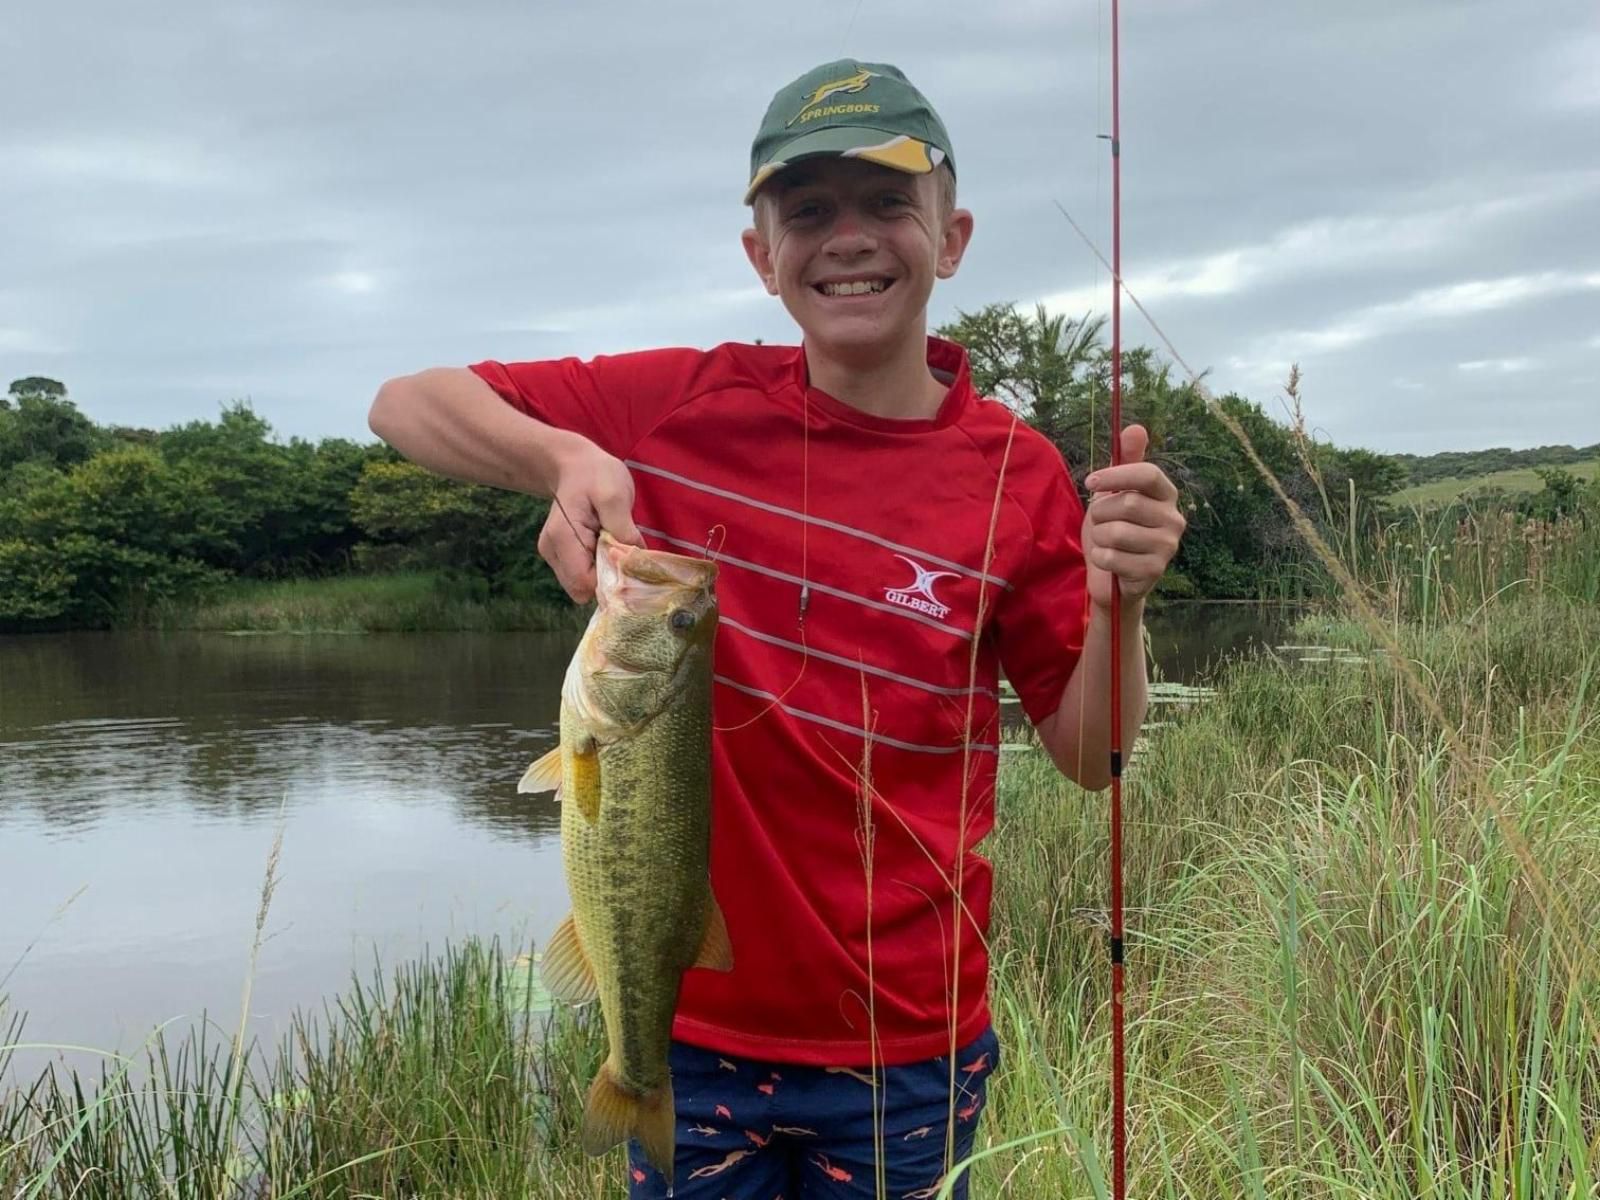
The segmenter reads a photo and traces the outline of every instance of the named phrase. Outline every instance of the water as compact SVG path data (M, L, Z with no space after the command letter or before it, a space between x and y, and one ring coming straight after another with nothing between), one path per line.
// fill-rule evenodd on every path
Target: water
M164 1020L180 1029L205 1015L230 1034L236 1027L268 854L281 827L281 854L251 999L251 1033L271 1043L297 1007L316 1007L375 963L395 964L470 934L543 942L568 907L559 856L557 804L514 790L524 767L555 742L560 681L575 635L449 634L337 636L77 634L0 640L0 994L29 1016L24 1040L127 1053ZM1282 625L1251 608L1191 608L1152 622L1152 650L1164 677L1188 681L1220 655L1278 638ZM27 1079L53 1057L84 1067L98 1060L89 1050L40 1050L19 1052L13 1075Z
M572 645L570 636L460 634L351 637L252 637L122 634L0 639L0 976L0 991L29 1016L24 1040L123 1051L136 1047L156 1022L209 1015L227 1030L235 1029L267 858L282 818L283 846L251 1003L254 1032L267 1039L283 1029L295 1005L315 1006L379 957L390 964L471 932L543 940L566 909L557 838L558 810L548 796L517 796L515 785L526 764L555 741L559 680ZM21 1077L47 1053L29 1050L13 1064Z

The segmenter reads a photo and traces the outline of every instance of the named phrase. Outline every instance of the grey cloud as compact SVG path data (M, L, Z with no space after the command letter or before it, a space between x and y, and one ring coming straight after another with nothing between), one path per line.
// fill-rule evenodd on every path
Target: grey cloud
M847 53L901 63L942 109L955 140L962 201L976 212L977 234L961 273L934 293L932 323L999 299L1106 307L1108 280L1054 207L1058 200L1106 246L1109 222L1107 6L1019 0L978 10L946 0L825 0L805 6L441 2L48 4L33 0L0 26L8 77L0 103L0 376L57 375L96 419L154 426L214 414L220 402L244 395L285 434L365 436L365 405L383 378L426 365L796 335L779 302L761 293L738 244L749 137L774 87L815 62ZM1600 274L1600 127L1593 69L1600 19L1584 0L1524 7L1491 2L1325 4L1190 0L1123 10L1124 249L1130 281L1152 283L1148 304L1189 361L1270 406L1286 360L1302 360L1313 419L1338 440L1400 450L1600 439L1594 290L1571 283ZM1474 308L1464 287L1516 279L1546 282ZM1131 312L1126 337L1156 340Z

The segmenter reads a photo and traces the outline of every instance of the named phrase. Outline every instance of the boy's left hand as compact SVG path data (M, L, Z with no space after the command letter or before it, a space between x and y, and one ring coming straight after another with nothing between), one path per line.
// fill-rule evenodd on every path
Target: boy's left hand
M1155 587L1176 552L1187 523L1177 506L1178 490L1157 465L1143 461L1149 438L1144 426L1128 425L1121 434L1122 463L1092 472L1085 481L1091 493L1082 529L1082 545L1088 569L1088 585L1091 602L1105 610L1112 605L1112 575L1120 581L1123 602L1141 599Z

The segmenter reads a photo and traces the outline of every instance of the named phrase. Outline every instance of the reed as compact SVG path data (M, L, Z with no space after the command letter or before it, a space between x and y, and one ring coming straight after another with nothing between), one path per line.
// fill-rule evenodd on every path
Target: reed
M350 633L448 631L483 632L572 629L575 623L572 606L557 606L528 593L491 594L479 583L451 579L431 573L418 572L381 575L350 575L325 578L238 582L205 602L159 607L138 622L164 629L240 632Z

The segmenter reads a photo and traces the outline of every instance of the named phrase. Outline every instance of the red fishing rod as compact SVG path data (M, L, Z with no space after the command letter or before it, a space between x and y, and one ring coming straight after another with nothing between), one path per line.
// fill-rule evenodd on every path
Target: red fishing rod
M1116 1200L1125 1200L1125 1120L1123 979L1124 965L1122 871L1122 821L1121 594L1118 577L1111 575L1110 652L1110 805L1110 960L1111 966L1113 1145L1113 1193ZM1112 213L1112 364L1110 418L1110 456L1113 467L1121 464L1121 394L1122 388L1120 322L1121 271L1120 252L1119 2L1111 0L1111 103Z

